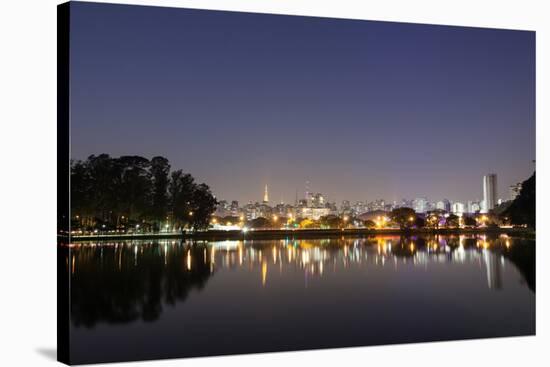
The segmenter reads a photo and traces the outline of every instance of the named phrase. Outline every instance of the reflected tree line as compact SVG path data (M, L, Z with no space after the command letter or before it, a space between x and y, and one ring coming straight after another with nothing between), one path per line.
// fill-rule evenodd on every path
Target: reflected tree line
M83 161L77 160L71 161L71 227L75 229L94 230L131 229L137 231L158 231L169 222L171 226L181 229L187 228L202 229L208 226L210 217L216 208L217 202L208 185L196 183L194 177L180 170L171 171L170 163L166 158L159 156L149 159L139 156L123 156L115 158L106 154L92 155Z
M75 248L61 247L63 261L71 277L71 318L74 326L93 327L98 323L105 322L113 324L137 321L154 321L159 318L165 307L185 302L191 291L203 289L215 270L215 264L232 267L247 265L253 268L273 262L278 255L281 262L281 254L290 254L285 260L305 269L317 262L332 261L337 258L353 262L353 249L378 249L379 255L412 260L418 254L443 257L451 262L457 259L453 254L460 248L480 251L487 250L493 255L503 256L516 266L529 288L535 292L535 246L532 240L493 237L471 238L448 236L442 241L436 236L429 237L417 236L400 236L388 240L381 238L337 238L321 240L309 240L255 241L245 246L243 242L233 241L239 245L231 248L217 247L201 242L171 242L160 243L124 242L105 245L82 245ZM390 241L393 245L387 254L385 247ZM223 256L231 256L231 261L224 262ZM306 258L302 250L308 253Z
M515 265L522 275L528 286L534 293L536 290L536 248L534 241L521 239L513 240L523 246L512 246L504 251L503 250L502 255Z
M65 251L66 265L71 273L71 321L76 326L92 327L99 322L116 323L125 323L138 320L149 321L157 320L163 311L163 305L174 305L185 300L193 289L202 290L211 275L209 256L205 246L176 246L165 252L162 246L127 246L103 246L83 248L69 253L69 248L60 248L60 251Z

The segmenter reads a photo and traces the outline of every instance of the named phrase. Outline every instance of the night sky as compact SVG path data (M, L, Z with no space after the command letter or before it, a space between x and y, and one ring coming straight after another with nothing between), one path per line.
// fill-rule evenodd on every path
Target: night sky
M535 148L535 32L273 15L86 3L71 4L71 157L81 160L92 154L166 156L174 169L182 169L209 185L220 200L261 201L264 185L269 184L271 202L294 202L296 192L302 197L308 180L312 191L325 193L330 201L415 198L425 196L432 200L448 199L465 201L482 198L482 175L497 173L500 197L508 199L508 186L528 178L534 170Z

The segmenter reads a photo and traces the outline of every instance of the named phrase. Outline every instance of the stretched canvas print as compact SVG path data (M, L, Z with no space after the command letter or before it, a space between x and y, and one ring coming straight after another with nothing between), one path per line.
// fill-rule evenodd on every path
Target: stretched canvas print
M526 31L141 6L72 2L58 6L58 360L76 364L516 336L535 335L535 31Z

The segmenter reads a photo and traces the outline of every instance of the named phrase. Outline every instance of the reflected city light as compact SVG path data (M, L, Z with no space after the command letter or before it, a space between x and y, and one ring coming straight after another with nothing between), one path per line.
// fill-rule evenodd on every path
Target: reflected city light
M186 263L188 272L189 271L191 270L191 252L189 249L187 252Z
M265 286L266 282L267 274L267 264L268 263L264 262L262 264L262 286Z
M165 268L180 263L186 271L192 273L202 266L211 273L227 268L241 267L251 272L260 268L263 286L266 282L268 263L278 264L279 270L275 277L290 271L304 271L312 279L325 273L328 263L332 271L345 271L349 267L366 269L373 266L384 266L390 261L392 271L400 271L402 266L423 267L431 263L460 263L485 264L487 281L491 288L498 289L502 283L498 273L505 262L505 257L498 255L508 253L515 240L509 236L461 235L450 236L403 237L391 235L368 238L353 238L341 237L316 240L286 239L275 240L179 241L168 240L156 241L135 241L75 243L70 245L71 253L67 261L71 274L75 274L80 262L92 260L95 253L100 264L108 264L112 261L114 268L119 272L129 265L125 260L129 250L133 253L131 257L134 266L146 266L152 253L160 257ZM143 256L143 264L138 262Z

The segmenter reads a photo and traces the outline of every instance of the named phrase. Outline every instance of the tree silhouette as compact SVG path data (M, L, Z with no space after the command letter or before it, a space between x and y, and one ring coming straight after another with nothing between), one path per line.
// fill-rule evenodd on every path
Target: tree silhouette
M399 225L401 229L409 228L413 225L416 218L416 212L411 208L405 207L398 208L391 210L390 217L392 221Z
M324 216L319 219L319 222L322 227L335 228L340 228L344 226L344 221L339 216L333 215L326 215L328 216Z
M202 289L212 274L210 268L211 259L209 251L204 251L205 247L194 244L170 244L166 252L158 251L161 245L157 243L144 243L139 245L139 252L134 252L134 246L84 247L72 250L70 256L68 248L60 249L67 260L71 256L75 257L75 272L71 274L71 319L75 326L84 326L90 328L102 322L113 324L128 323L136 320L151 321L157 320L163 312L163 305L173 305L186 300L191 289Z
M169 161L163 157L158 156L151 159L151 174L153 181L152 193L151 214L154 219L158 221L167 216L168 208L168 190L170 166ZM157 222L156 225L157 227L161 224Z
M138 156L122 156L114 159L105 153L97 156L91 155L86 161L71 161L71 207L73 228L94 229L123 229L133 226L158 230L161 222L166 221L170 211L177 226L199 229L206 228L210 216L214 211L217 203L208 186L204 184L196 184L192 176L184 173L180 170L170 173L170 164L166 158L158 156L151 160Z
M522 187L519 194L509 207L501 216L508 217L513 224L526 224L532 228L536 228L536 181L535 172L531 177L522 183Z
M463 216L463 222L465 226L472 226L477 227L477 222L474 217L468 216Z
M445 221L445 225L448 227L455 228L459 226L459 218L457 215L453 214L449 214Z

